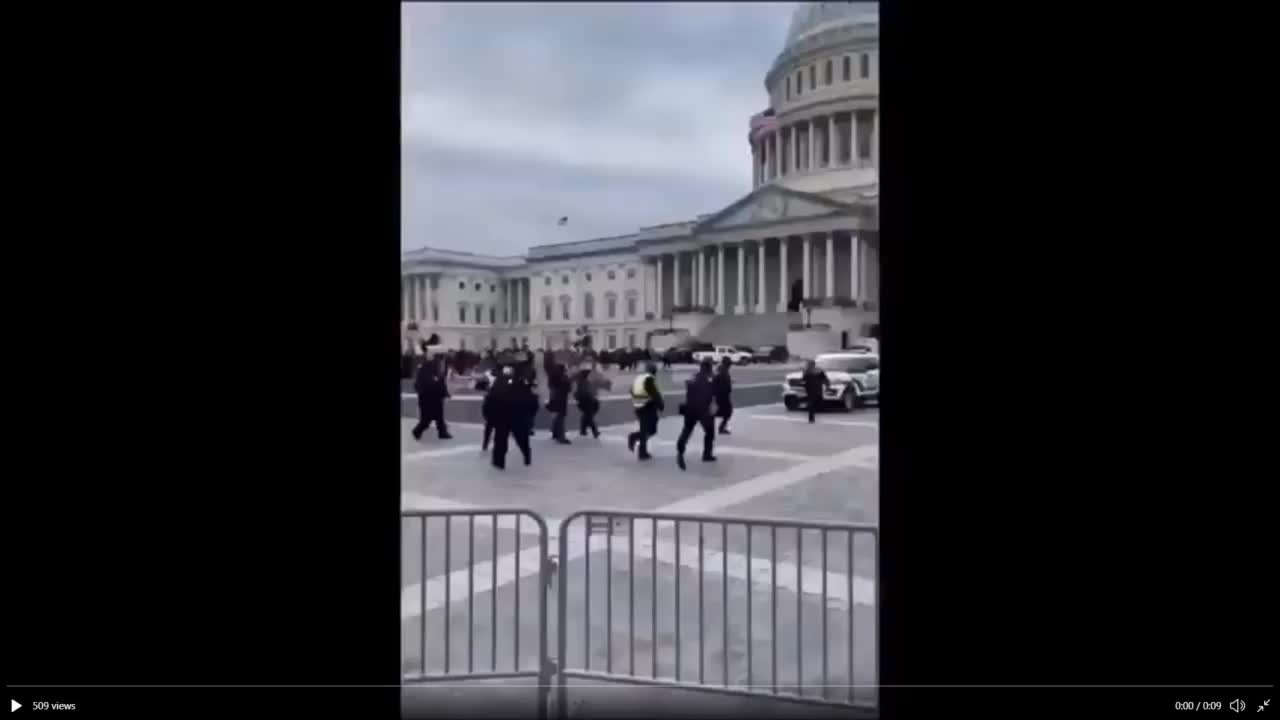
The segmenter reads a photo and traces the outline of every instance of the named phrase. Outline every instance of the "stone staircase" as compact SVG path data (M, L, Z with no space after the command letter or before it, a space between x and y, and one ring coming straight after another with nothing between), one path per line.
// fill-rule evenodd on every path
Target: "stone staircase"
M754 347L765 345L786 345L788 326L802 321L799 313L767 313L763 314L719 315L697 336L700 341L718 345L746 345Z

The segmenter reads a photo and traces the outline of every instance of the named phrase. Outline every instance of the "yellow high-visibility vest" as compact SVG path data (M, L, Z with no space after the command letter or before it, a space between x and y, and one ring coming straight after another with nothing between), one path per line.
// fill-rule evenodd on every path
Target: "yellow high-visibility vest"
M645 386L647 380L653 376L645 373L636 377L633 383L631 393L633 401L633 406L638 409L644 407L649 401L650 397Z

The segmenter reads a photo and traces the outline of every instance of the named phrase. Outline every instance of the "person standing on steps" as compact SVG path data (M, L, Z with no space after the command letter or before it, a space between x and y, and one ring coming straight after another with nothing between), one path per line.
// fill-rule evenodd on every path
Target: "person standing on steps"
M450 396L444 372L438 357L424 362L419 368L415 381L415 391L417 391L420 419L411 432L415 440L420 440L424 431L435 421L439 439L451 439L444 416L444 400Z
M814 423L816 411L824 397L824 391L830 387L829 380L824 371L818 368L814 360L808 360L802 378L806 396L809 423Z
M575 397L580 414L580 436L585 437L589 428L594 438L599 438L600 433L595 421L595 417L600 407L596 385L593 377L591 368L587 367L579 371L576 384Z
M568 406L568 399L572 389L565 365L556 362L548 368L548 380L549 400L547 406L548 411L553 414L552 423L552 439L559 444L572 444L565 434L565 418Z
M719 434L730 435L727 424L733 413L731 398L732 385L730 374L732 363L729 357L723 358L716 374L713 379L713 391L716 408L715 416L721 419L718 430Z
M686 401L681 407L681 413L684 417L682 430L677 441L677 464L681 470L686 470L684 451L695 426L701 425L703 432L703 445L702 462L716 462L713 450L715 435L715 425L711 406L714 400L714 392L711 360L705 359L700 364L699 370L693 378L686 382Z
M647 362L644 373L637 376L633 382L631 390L631 397L639 425L639 430L628 435L628 451L635 451L637 443L639 446L638 460L647 460L651 458L647 448L647 440L657 433L659 418L665 407L663 398L657 386L655 378L657 367L655 363Z

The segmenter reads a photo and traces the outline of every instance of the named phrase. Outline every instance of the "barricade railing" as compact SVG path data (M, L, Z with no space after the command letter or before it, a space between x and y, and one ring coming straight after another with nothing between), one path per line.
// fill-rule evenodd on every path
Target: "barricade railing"
M720 516L584 509L565 518L559 526L556 703L560 717L567 717L569 680L620 682L864 709L873 717L877 711L878 658L877 653L878 612L877 589L878 529L871 525ZM820 597L819 618L821 653L817 682L805 678L805 663L816 639L805 636L805 601L812 596ZM697 675L683 665L687 651L683 625L693 624L693 615L681 592L682 576L696 572ZM642 646L650 656L637 673L637 556L641 561L640 581L648 583L648 613L641 611ZM779 587L794 592L794 636L779 634ZM604 594L603 643L592 643L594 599L599 592ZM765 638L758 637L757 593L767 587L769 631ZM706 611L708 569L721 577L709 629ZM820 567L805 564L805 538L821 538ZM831 640L843 645L843 674L831 671ZM779 652L794 654L794 676L785 679L780 675ZM620 633L615 633L615 588L626 598ZM670 612L659 613L660 585L671 584ZM707 630L719 636L719 647L711 647L712 675L707 669ZM768 673L756 666L758 647L768 643ZM695 526L696 547L682 545L682 530ZM831 554L845 555L842 571L831 572ZM603 581L593 585L592 566L603 562ZM791 561L779 556L779 540L791 545ZM766 540L769 554L761 559L756 552L759 541ZM676 566L668 577L660 576L659 561L665 566ZM625 550L625 566L615 565L614 555ZM870 638L857 643L859 624ZM854 543L861 535L870 541L871 548ZM865 557L863 568L854 562L856 554ZM581 652L582 663L570 661L575 652ZM581 558L581 573L569 570ZM869 608L860 614L854 611L859 605ZM856 661L860 653L864 660L861 670ZM742 610L746 623L734 618ZM780 583L780 565L786 570Z
M528 678L537 680L537 718L546 718L548 696L555 668L548 656L548 611L547 596L555 565L548 552L548 530L544 518L528 510L515 508L480 508L472 509L402 511L402 555L418 555L413 563L420 588L416 602L411 593L405 597L404 615L418 617L417 643L404 637L404 656L416 645L418 653L416 668L410 672L408 660L403 662L402 682L407 685L436 682ZM534 667L521 659L521 580L524 575L536 575L536 598L524 598L537 602ZM466 668L456 666L453 657L455 647L454 612L464 580L466 616ZM477 619L489 640L487 669L477 665L475 638ZM499 662L499 635L511 638L511 663ZM455 534L460 536L465 531L465 560L455 563ZM488 618L476 616L476 596L487 592ZM476 559L478 525L489 557ZM429 561L435 558L442 571L434 576L429 573ZM536 545L525 548L523 538L531 533L537 536ZM434 610L443 610L438 622L432 622ZM510 545L512 550L500 552L500 545ZM438 648L440 659L428 658ZM509 583L511 587L499 594L500 587ZM515 540L500 542L509 533Z

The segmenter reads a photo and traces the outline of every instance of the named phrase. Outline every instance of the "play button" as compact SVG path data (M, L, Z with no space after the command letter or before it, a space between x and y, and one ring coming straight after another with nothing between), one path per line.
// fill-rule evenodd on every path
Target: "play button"
M11 712L18 710L22 705L15 700L11 700Z

